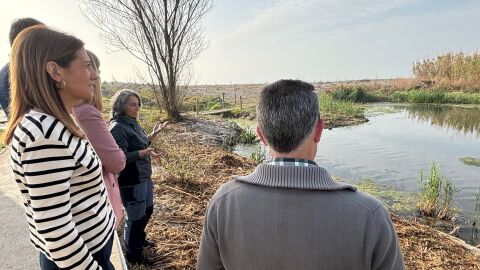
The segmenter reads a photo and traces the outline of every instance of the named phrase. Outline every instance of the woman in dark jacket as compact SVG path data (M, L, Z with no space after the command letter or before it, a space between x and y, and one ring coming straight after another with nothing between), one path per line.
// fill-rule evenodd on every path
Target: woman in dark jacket
M131 90L126 89L116 92L111 101L111 111L110 130L119 147L122 149L126 156L126 165L124 170L118 175L118 180L123 205L126 211L126 220L124 236L127 251L126 256L127 260L132 263L138 263L148 265L152 265L153 261L143 255L143 246L151 243L146 240L145 228L153 212L153 184L151 178L152 171L151 158L159 156L155 149L150 147L151 142L167 123L162 124L156 123L152 133L147 134L137 121L138 114L141 106L141 100L138 94Z

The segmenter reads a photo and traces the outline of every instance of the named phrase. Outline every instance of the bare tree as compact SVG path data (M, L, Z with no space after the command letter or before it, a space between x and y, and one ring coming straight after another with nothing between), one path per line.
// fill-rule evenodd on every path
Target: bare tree
M82 0L81 7L86 18L100 29L104 40L114 50L125 50L141 61L146 64L149 80L148 84L152 87L159 105L165 109L170 119L177 121L181 120L180 108L182 96L180 85L185 85L190 78L190 64L205 48L204 32L201 26L201 20L212 6L212 0Z

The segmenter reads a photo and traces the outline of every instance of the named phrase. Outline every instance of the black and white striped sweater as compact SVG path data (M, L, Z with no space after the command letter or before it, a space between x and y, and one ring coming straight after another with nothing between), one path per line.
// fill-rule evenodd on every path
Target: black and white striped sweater
M102 178L102 167L99 159L87 140L79 138L70 133L64 125L52 116L32 110L25 116L15 130L11 145L11 164L16 181L22 194L29 228L31 241L36 248L63 269L102 269L93 259L92 254L100 250L112 236L115 219L110 205L107 199L107 194Z

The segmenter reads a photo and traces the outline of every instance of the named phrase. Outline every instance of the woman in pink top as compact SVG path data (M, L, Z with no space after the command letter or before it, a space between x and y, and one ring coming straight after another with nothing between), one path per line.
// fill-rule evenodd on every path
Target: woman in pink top
M117 229L121 221L123 216L121 199L116 174L124 169L126 162L126 158L123 152L118 146L108 129L105 121L102 116L103 104L100 83L100 78L95 82L94 93L92 100L82 103L73 110L78 123L87 136L88 139L95 150L101 161L103 169L103 177L110 202L116 217L116 221L115 228ZM100 63L98 58L91 51L86 51L92 61L92 68L99 73L99 67Z

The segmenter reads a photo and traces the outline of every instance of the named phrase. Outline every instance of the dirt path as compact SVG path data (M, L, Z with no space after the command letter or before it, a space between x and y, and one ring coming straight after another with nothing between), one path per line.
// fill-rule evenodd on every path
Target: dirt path
M10 167L8 157L8 153L3 149L0 155L0 172L2 172L0 176L0 218L2 222L0 222L0 259L3 269L38 269L38 253L29 242L28 229L24 211L21 205L21 198L18 189L13 181L13 176Z

